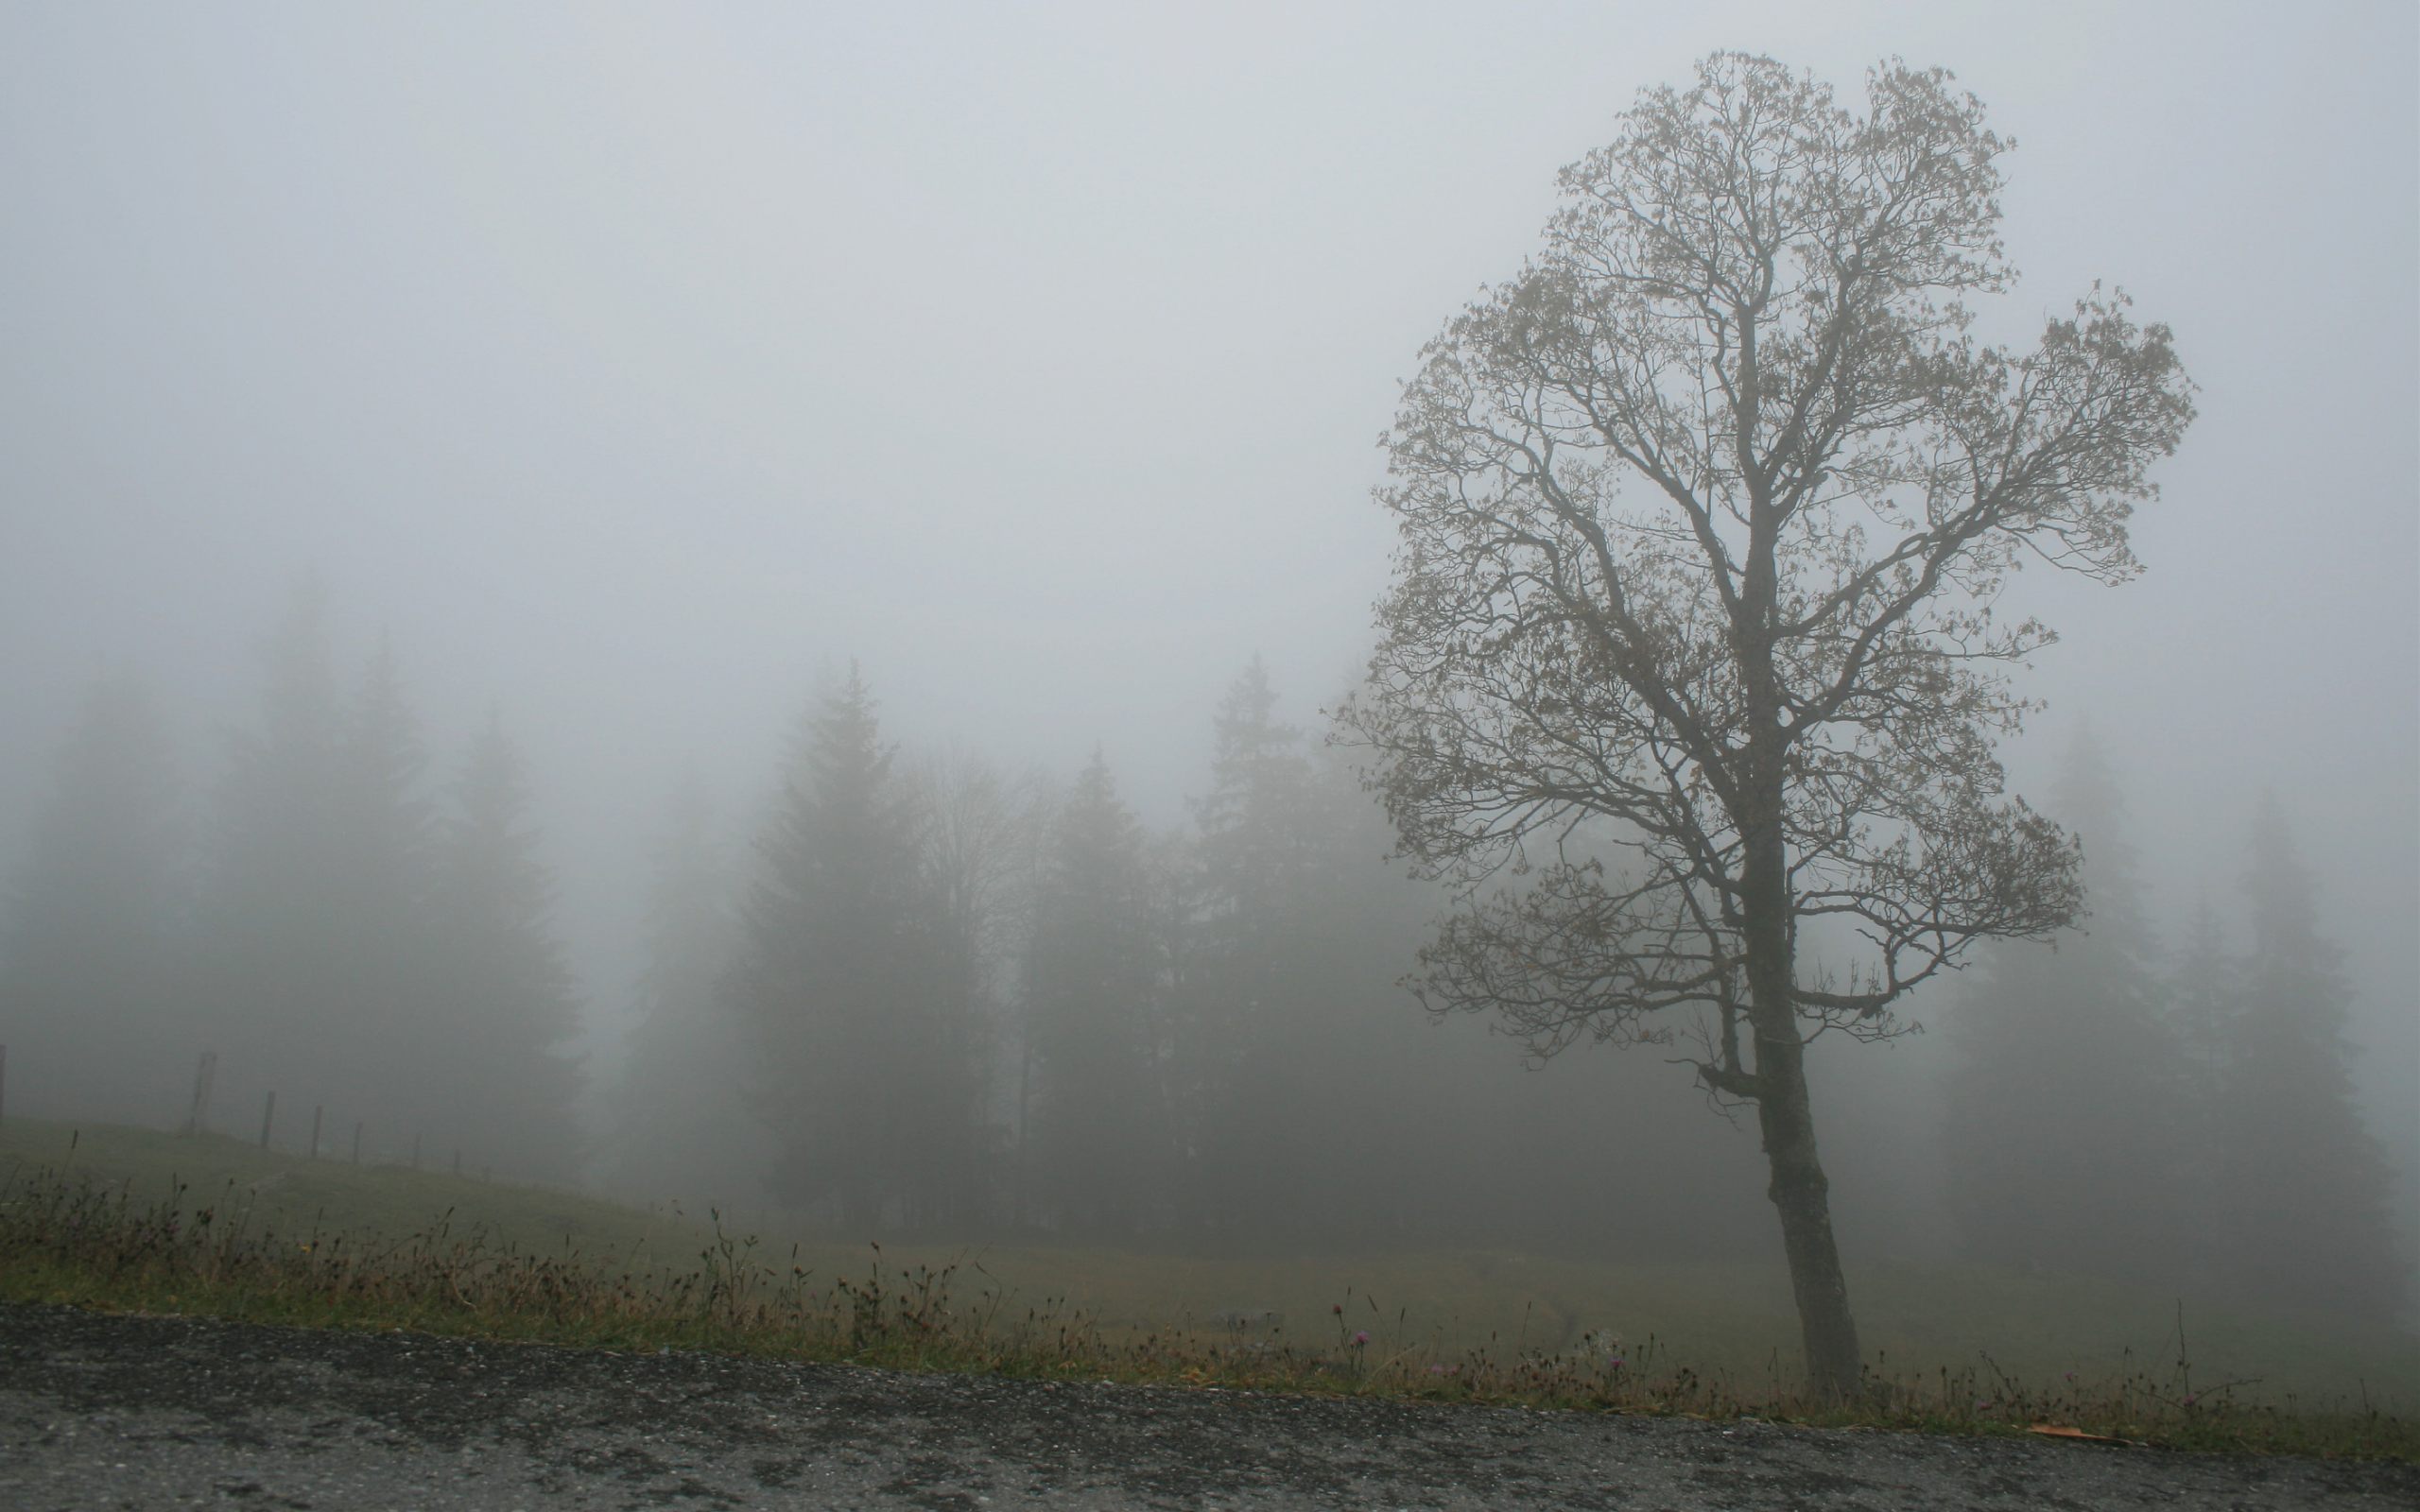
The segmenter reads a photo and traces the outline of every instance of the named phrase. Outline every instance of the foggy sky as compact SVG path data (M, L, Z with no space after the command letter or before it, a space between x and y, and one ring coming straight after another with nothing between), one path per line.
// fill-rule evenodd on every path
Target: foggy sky
M744 812L821 671L856 657L908 743L959 740L1063 775L1098 742L1149 818L1174 824L1201 782L1212 705L1255 650L1305 722L1357 669L1392 539L1369 494L1398 382L1445 318L1537 246L1558 167L1610 138L1615 113L1718 46L1767 51L1858 98L1863 68L1885 54L1951 67L2008 136L2005 238L2025 280L1984 328L2020 343L2100 277L2174 327L2202 415L2135 525L2147 577L2115 593L2034 571L2011 594L2064 633L2024 684L2050 703L2010 765L2037 792L2083 722L2109 746L2166 921L2204 891L2231 908L2252 800L2275 785L2321 877L2329 932L2351 949L2373 1112L2406 1169L2420 1156L2420 20L2390 4L2238 6L1661 5L1131 8L9 6L0 21L0 865L18 856L75 697L96 672L134 664L166 692L193 774L211 772L258 686L251 649L300 573L327 582L349 664L390 630L441 765L495 705L531 755L570 937L600 1022L626 998L638 844L684 762Z

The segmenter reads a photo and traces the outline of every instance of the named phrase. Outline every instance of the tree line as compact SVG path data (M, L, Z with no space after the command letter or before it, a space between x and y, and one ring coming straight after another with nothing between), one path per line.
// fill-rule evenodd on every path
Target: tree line
M334 661L325 594L300 593L262 645L262 685L255 717L229 737L215 783L199 805L184 801L162 713L139 678L119 674L92 690L63 745L52 801L38 823L0 940L0 1021L18 1054L20 1094L73 1086L76 1112L153 1125L196 1115L222 1129L243 1127L274 1091L291 1122L324 1107L345 1130L360 1124L372 1151L399 1157L425 1135L431 1160L465 1150L476 1164L557 1182L577 1178L587 1154L577 1113L581 1068L560 1051L579 1031L580 998L552 925L553 881L529 821L531 780L499 716L486 720L451 763L434 770L394 648L383 642L348 679ZM192 1107L199 1052L216 1054L208 1107Z
M2099 747L2086 740L2073 751L2053 806L2082 837L2086 919L2049 945L1999 945L1949 1018L1955 1058L1945 1094L1946 1204L1966 1255L2037 1271L2083 1272L2390 1321L2407 1301L2409 1270L2389 1218L2395 1173L2356 1106L2347 1032L2352 997L2342 958L2322 931L2316 884L2275 799L2263 799L2245 828L2235 925L2205 892L2182 940L2165 950L2150 919L2138 855L2124 830L2122 794Z
M644 849L648 877L633 1029L610 1078L569 1053L587 1005L560 943L528 772L494 715L446 763L429 759L398 653L385 644L341 677L323 601L305 595L264 641L260 699L198 804L185 802L161 713L130 677L96 685L69 733L0 930L0 1039L14 1048L11 1105L72 1081L78 1114L165 1125L182 1114L198 1049L220 1052L216 1125L244 1132L264 1091L366 1124L373 1152L400 1156L415 1135L517 1177L597 1182L635 1197L781 1205L845 1232L1041 1233L1082 1242L1328 1246L1411 1243L1573 1250L1633 1259L1744 1258L1764 1251L1753 1132L1710 1115L1679 1054L1586 1054L1540 1066L1477 1015L1430 1022L1401 985L1449 899L1385 860L1393 839L1344 749L1283 713L1268 668L1254 659L1207 717L1207 781L1181 827L1157 833L1134 813L1099 748L1064 783L901 750L884 732L875 691L854 670L812 702L755 809L728 823L695 780L672 794ZM2393 1172L2352 1099L2344 971L2323 929L2320 892L2273 803L2248 825L2243 885L2211 900L2172 951L2156 941L2115 778L2085 749L2051 805L2083 837L2086 923L2049 945L1998 945L1931 1016L1945 1029L1945 1125L1889 1132L1937 1148L1939 1193L1899 1204L1910 1231L1866 1236L1872 1249L1952 1247L1971 1260L2391 1315L2405 1280L2386 1211ZM1888 1163L1853 1143L1830 1150L1851 1186Z
M1744 1150L1669 1135L1695 1099L1640 1068L1616 1068L1617 1086L1525 1069L1518 1048L1471 1021L1432 1026L1397 985L1440 900L1385 861L1390 838L1345 754L1281 713L1267 666L1254 658L1212 712L1206 785L1181 829L1154 833L1123 799L1115 767L1098 748L1065 784L999 774L974 761L909 761L883 735L875 694L854 670L804 718L765 815L743 848L722 843L694 785L676 796L653 852L641 1018L613 1106L607 1178L635 1193L777 1201L845 1228L1023 1229L1089 1240L1199 1244L1470 1242L1480 1233L1669 1254L1736 1245L1750 1214L1699 1197Z

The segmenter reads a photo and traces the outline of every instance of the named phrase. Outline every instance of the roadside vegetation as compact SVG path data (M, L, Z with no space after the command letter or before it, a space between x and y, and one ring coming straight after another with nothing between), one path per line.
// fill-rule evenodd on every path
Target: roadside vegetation
M208 1315L286 1325L410 1331L620 1349L689 1349L904 1368L1791 1421L1998 1435L2059 1429L2158 1446L2420 1461L2420 1354L2391 1332L2363 1342L2281 1321L2208 1315L2096 1284L1942 1268L1876 1271L1863 1284L1879 1304L1864 1394L1846 1404L1810 1399L1786 1345L1792 1326L1784 1279L1744 1267L1646 1269L1505 1255L1418 1253L1274 1260L1018 1247L940 1249L774 1242L736 1232L716 1214L651 1213L574 1194L262 1152L236 1141L11 1121L0 1133L0 1300Z

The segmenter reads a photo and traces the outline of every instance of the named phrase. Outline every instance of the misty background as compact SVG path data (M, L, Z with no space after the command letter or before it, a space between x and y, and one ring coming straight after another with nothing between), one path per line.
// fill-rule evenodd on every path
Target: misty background
M71 734L96 681L139 677L166 732L163 768L196 849L212 833L299 595L322 594L327 664L348 691L384 648L423 745L433 816L493 728L518 751L579 1075L580 1180L611 1179L615 1091L646 1009L651 866L692 780L715 843L744 873L810 716L858 671L903 764L975 759L1011 790L1061 801L1096 752L1159 855L1202 840L1222 784L1219 716L1256 658L1306 765L1335 777L1320 714L1356 681L1391 548L1374 443L1422 341L1535 246L1559 166L1608 139L1616 112L1720 46L1766 51L1853 94L1876 58L1949 66L2012 138L2004 232L2024 282L1984 313L1985 336L2020 336L2100 278L2174 328L2202 417L2134 526L2148 576L2118 592L2037 572L2014 595L2063 633L2022 685L2048 705L2006 754L2014 786L2052 812L2083 747L2106 768L2160 971L2182 970L2203 902L2239 945L2256 812L2272 793L2342 980L2360 1118L2393 1167L2407 1277L2420 1229L2420 18L2381 5L2093 7L1798 6L1224 7L1187 18L1117 9L10 7L0 29L0 872L26 885ZM1325 1079L1398 1078L1404 1181L1470 1125L1495 1128L1465 1188L1536 1152L1518 1195L1589 1208L1623 1163L1664 1162L1651 1224L1769 1245L1752 1133L1728 1137L1678 1068L1581 1047L1539 1072L1471 1022L1426 1031L1409 998L1385 994L1433 901L1389 894L1381 829L1337 820L1378 902ZM1817 1112L1850 1250L1945 1248L1936 1150L1958 1065L1956 986L1907 1005L1934 1032L1822 1060ZM9 1026L9 1109L62 1117L120 1111ZM1422 1219L1481 1244L1524 1220L1510 1201ZM1387 1012L1428 1038L1421 1071L1372 1057ZM162 1045L172 1125L197 1044ZM993 966L1005 1024L1027 961L1013 942ZM243 1072L228 1065L216 1122L244 1130ZM990 1106L1008 1127L1007 1044L992 1044Z

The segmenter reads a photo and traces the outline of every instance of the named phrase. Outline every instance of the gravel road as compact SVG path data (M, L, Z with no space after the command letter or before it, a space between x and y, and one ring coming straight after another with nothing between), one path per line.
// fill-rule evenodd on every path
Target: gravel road
M433 1338L302 1331L177 1317L114 1316L52 1307L0 1306L0 1506L29 1511L238 1505L264 1508L1364 1508L1896 1509L2169 1507L2397 1509L2420 1507L2420 1469L2197 1455L2085 1446L1200 1391L915 1375L684 1354L638 1355Z

